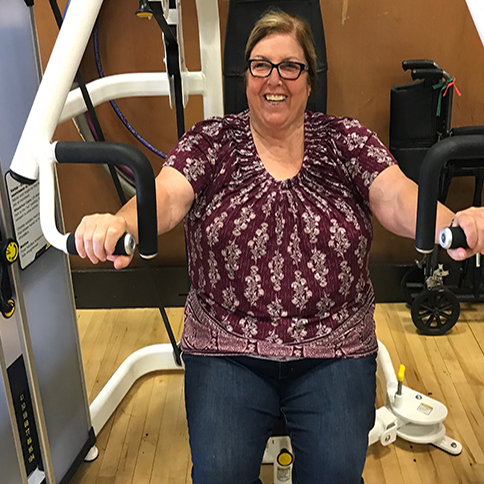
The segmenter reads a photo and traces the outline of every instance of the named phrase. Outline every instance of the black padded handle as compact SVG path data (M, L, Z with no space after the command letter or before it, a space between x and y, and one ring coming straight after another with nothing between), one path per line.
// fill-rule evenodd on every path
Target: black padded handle
M72 142L67 141L56 143L55 148L56 159L60 163L85 163L117 165L126 165L132 170L135 177L137 204L139 251L141 257L148 259L153 258L157 252L157 229L156 194L153 170L149 161L143 153L134 147L120 143L110 143L106 142L98 143Z
M466 126L453 128L451 132L451 136L457 136L478 135L484 135L484 126L474 125L476 126Z
M417 219L416 236L416 247L419 252L428 253L433 252L435 241L435 232L438 196L440 187L439 183L441 170L450 160L468 162L470 163L482 159L484 151L484 136L469 135L446 138L433 145L427 153L422 163L419 174L419 185Z
M411 70L411 75L413 80L423 79L426 80L438 81L442 79L443 73L442 69L430 69L428 68L424 69L416 68Z
M462 228L458 226L453 226L442 229L439 235L439 242L441 246L445 249L467 248L469 247L467 243L466 236Z
M441 70L441 68L434 61L425 59L416 59L414 60L404 60L402 63L402 67L404 71L411 69L437 69Z
M125 232L121 238L118 241L115 247L114 255L125 255L129 256L133 254L135 250L136 246L135 238L132 234ZM75 243L75 237L74 233L69 233L67 240L67 250L70 255L78 255Z

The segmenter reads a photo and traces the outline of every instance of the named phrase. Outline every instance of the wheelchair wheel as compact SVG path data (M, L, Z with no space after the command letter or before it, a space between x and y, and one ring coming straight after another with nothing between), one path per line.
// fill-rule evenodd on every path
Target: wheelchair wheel
M447 287L437 287L430 290L426 289L416 296L413 302L411 310L412 319L416 327L422 334L429 335L442 335L449 331L457 322L460 312L460 305L456 296Z
M417 295L420 294L425 287L425 283L424 268L420 268L420 267L416 265L407 270L407 271L402 278L400 286L404 299L409 306L412 306L414 300Z

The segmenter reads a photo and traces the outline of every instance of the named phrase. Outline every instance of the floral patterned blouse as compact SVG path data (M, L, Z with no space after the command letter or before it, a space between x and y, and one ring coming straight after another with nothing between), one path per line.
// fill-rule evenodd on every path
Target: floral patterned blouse
M170 154L166 163L184 175L194 189L195 200L185 219L191 286L186 303L182 350L186 353L202 355L246 355L277 359L352 357L364 356L377 351L374 318L374 292L369 276L369 254L372 237L372 217L369 205L369 188L374 178L396 161L374 134L354 119L333 117L319 113L305 112L304 162L297 176L280 182L267 172L257 153L250 129L250 113L246 111L241 114L209 119L198 123L184 135Z

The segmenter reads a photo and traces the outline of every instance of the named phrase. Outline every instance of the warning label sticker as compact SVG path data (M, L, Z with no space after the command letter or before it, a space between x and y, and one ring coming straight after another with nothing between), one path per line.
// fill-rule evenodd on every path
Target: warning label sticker
M42 232L40 222L39 195L39 182L37 181L31 185L24 184L17 181L8 172L5 176L15 235L19 248L19 254L20 266L23 270L48 248L48 244Z

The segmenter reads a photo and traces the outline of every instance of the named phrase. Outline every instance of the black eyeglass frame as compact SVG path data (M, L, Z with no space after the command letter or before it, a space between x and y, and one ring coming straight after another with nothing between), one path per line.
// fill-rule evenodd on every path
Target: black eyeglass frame
M309 72L309 67L305 64L300 62L292 61L283 61L277 64L275 64L270 61L266 59L249 59L247 63L250 74L255 78L265 78L269 77L272 73L275 67L280 78L286 80L297 80L300 76L303 71ZM300 70L296 78L288 78L282 75L279 68L283 64L290 64L297 65ZM252 62L264 62L270 64L271 68L268 74L264 76L259 75L255 75L252 71Z

